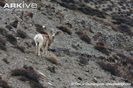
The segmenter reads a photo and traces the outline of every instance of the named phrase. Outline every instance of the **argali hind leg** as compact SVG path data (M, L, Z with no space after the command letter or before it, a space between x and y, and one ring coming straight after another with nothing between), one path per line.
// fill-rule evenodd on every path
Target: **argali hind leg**
M36 46L35 49L35 54L38 55L38 46Z
M41 49L43 48L42 45L43 47L43 42L40 42L38 45L38 54L36 55L40 56L41 54Z

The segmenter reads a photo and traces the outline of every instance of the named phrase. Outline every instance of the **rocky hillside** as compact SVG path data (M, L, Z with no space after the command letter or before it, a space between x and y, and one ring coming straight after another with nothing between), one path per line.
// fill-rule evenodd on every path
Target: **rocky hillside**
M25 0L26 3L34 2L38 4L38 9L4 9L5 2L12 2L9 0L1 0L0 3L0 88L108 88L132 88L132 85L116 86L104 86L86 85L89 83L133 83L133 23L133 12L132 8L133 4L132 0L127 0L123 2L123 0ZM35 53L35 45L33 40L34 36L38 33L46 32L50 32L54 28L54 32L61 31L61 34L57 35L54 41L48 50L49 50L49 54L47 56L45 55L37 56ZM20 0L11 0L17 2L23 2ZM46 29L42 28L45 24Z

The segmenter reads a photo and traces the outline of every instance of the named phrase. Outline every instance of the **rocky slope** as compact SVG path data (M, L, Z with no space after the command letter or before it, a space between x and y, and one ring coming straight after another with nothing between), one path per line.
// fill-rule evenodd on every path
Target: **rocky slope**
M133 79L133 37L132 24L133 20L132 15L132 0L128 0L123 3L122 0L60 0L44 0L40 1L30 0L25 0L25 2L35 2L39 5L37 9L26 9L22 14L22 11L15 9L14 11L5 9L2 7L4 3L0 2L0 64L0 86L6 85L7 87L2 88L11 88L7 86L11 86L13 88L46 88L41 86L42 84L50 88L111 88L132 88L132 85L122 86L100 86L78 85L73 85L73 83L78 83L82 84L87 83L119 83L123 82L128 83L132 83ZM33 38L38 32L47 31L49 32L53 27L55 31L62 31L63 33L57 36L54 41L49 50L55 57L59 61L60 65L52 63L47 58L45 55L39 57L34 54L35 49ZM34 72L31 67L27 72L27 68L23 68L23 66L31 66L46 75L48 80L52 85L48 84L46 78L41 85L41 83L39 84L38 80L33 80L38 78ZM14 69L23 69L19 72L23 71L20 76L26 74L25 78L21 79L17 76L12 76L11 74ZM42 25L46 25L47 30L42 29ZM113 10L117 8L122 10L115 11ZM23 21L19 23L18 18ZM22 2L20 0L17 2ZM18 17L16 20L16 16ZM9 0L6 1L9 2Z

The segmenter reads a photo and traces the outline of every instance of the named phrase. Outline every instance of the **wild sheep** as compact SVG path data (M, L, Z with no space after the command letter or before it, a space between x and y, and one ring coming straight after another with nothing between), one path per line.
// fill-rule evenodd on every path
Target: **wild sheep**
M60 31L57 32L53 33L55 32L47 33L48 32L40 33L35 35L34 40L36 46L36 50L35 51L38 56L40 56L41 48L44 55L44 51L47 56L47 52L49 47L54 40L55 36L60 33L58 32ZM42 27L45 28L45 26Z

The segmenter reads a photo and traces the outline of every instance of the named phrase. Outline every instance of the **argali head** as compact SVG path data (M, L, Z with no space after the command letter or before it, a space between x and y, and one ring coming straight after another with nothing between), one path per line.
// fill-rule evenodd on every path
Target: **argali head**
M51 29L50 33L51 35L51 40L53 43L55 36L56 36L62 33L60 32L62 31L54 31L54 29Z
M54 31L54 29L51 29L51 32L50 32L53 38L54 37L57 35L61 34L61 31Z

